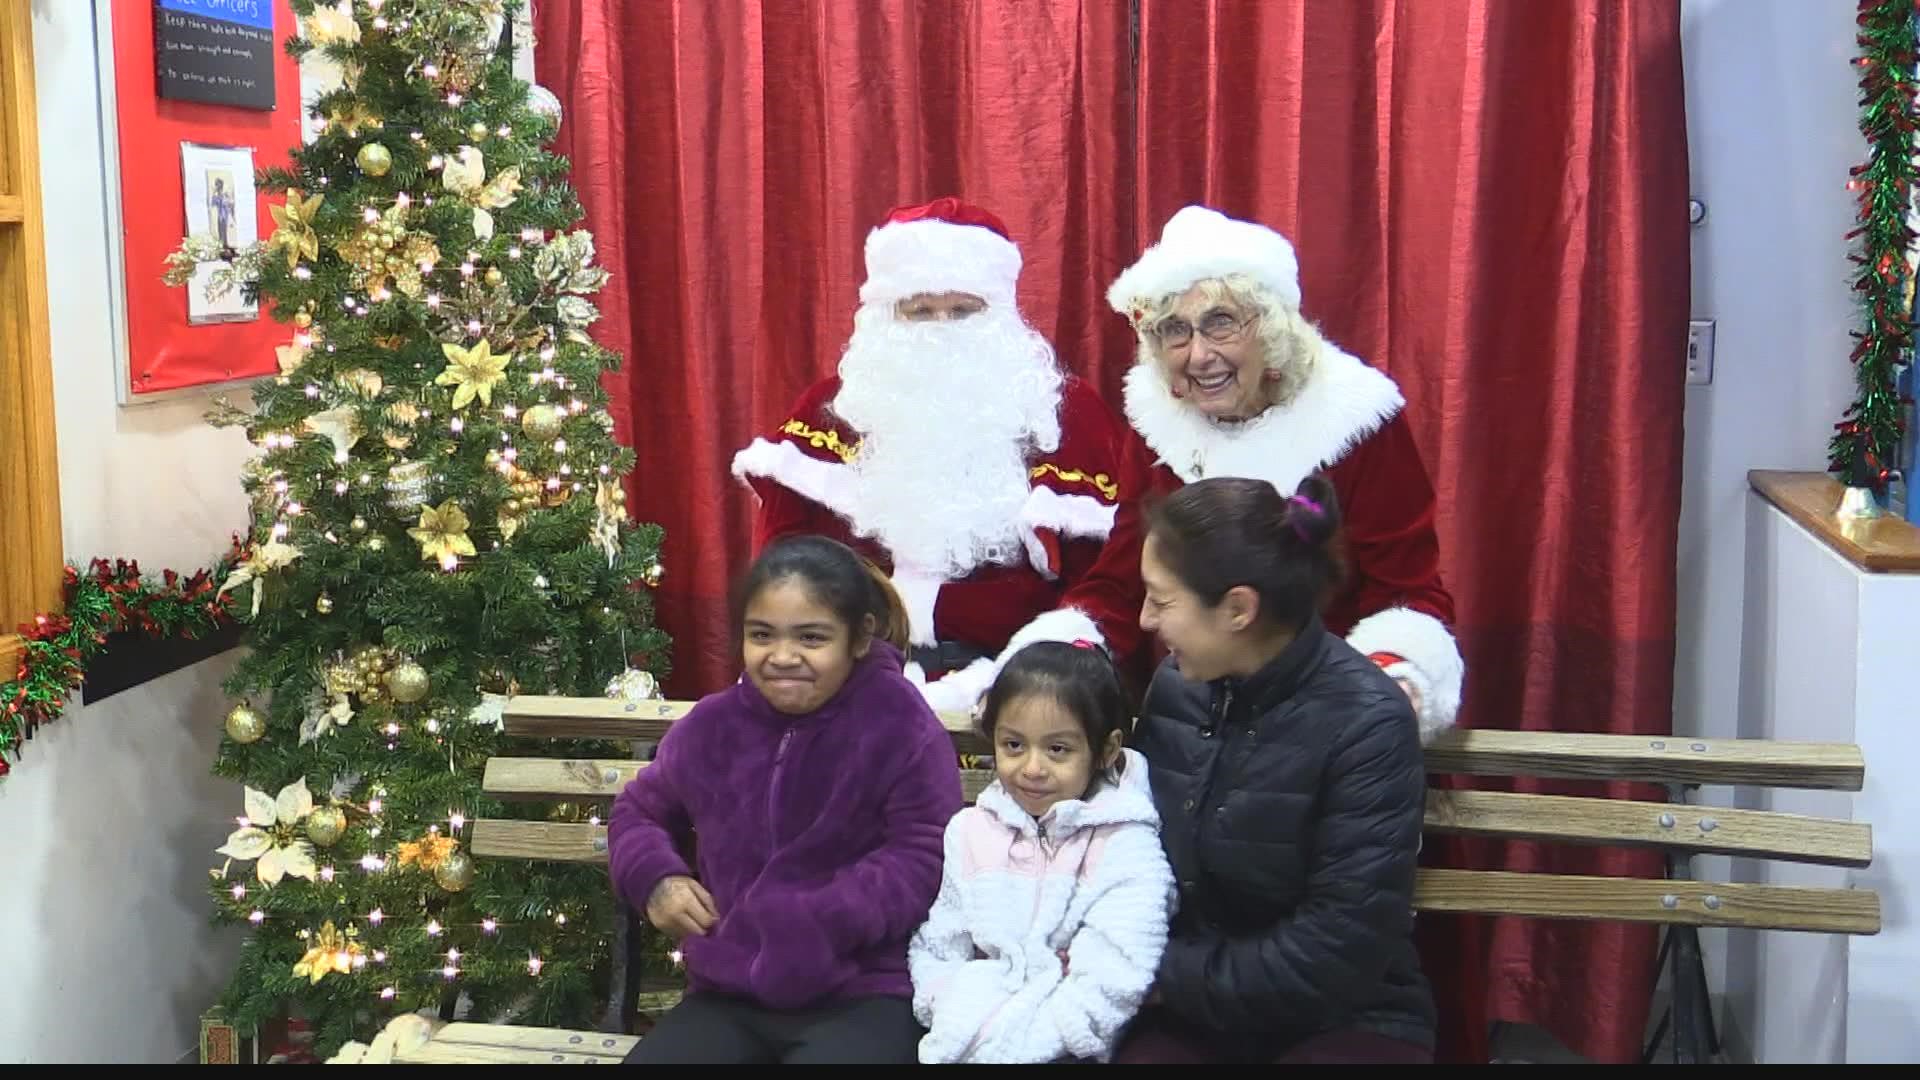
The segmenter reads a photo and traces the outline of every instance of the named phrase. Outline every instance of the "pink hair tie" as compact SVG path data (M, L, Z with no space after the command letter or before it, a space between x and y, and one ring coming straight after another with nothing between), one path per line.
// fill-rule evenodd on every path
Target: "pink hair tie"
M1088 639L1081 638L1073 640L1071 644L1074 648L1086 649L1090 650L1096 648L1096 643Z
M1297 494L1289 497L1289 502L1301 505L1309 509L1317 515L1324 515L1324 508L1316 501L1301 495ZM1303 543L1310 544L1315 542L1299 520L1295 520L1290 523L1296 534Z

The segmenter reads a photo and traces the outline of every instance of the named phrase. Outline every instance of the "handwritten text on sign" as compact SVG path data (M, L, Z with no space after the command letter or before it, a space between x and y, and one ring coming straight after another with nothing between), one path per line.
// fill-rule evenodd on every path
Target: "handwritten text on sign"
M155 0L155 32L157 93L160 97L271 111L275 106L273 11L270 0Z

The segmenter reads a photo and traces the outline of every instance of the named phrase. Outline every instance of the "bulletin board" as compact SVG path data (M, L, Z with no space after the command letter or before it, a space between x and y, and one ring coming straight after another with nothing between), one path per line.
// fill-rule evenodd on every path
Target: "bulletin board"
M270 111L162 98L157 87L156 0L94 0L105 136L104 146L113 315L119 368L118 397L123 405L163 399L225 383L247 381L278 372L273 349L287 340L288 328L274 319L264 303L250 320L190 323L188 286L171 287L162 280L166 257L188 235L183 147L250 148L255 171L288 164L288 152L302 140L302 99L298 64L285 54L285 43L298 29L289 0L271 0L274 47L273 107ZM284 197L256 184L253 218L260 240L271 233L270 198Z

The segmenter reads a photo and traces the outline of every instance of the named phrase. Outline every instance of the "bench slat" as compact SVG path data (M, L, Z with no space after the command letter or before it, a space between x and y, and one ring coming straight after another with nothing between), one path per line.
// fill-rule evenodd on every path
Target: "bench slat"
M1457 729L1439 735L1425 751L1430 772L1672 783L1733 784L1812 789L1861 791L1865 762L1858 747L1850 744L1760 740ZM504 714L505 729L509 735L544 738L657 739L696 704L690 701L654 700L630 703L618 699L521 694L509 699ZM975 732L970 715L945 711L939 716L960 750L972 753L991 752Z
M505 799L613 799L647 763L628 759L574 759L493 757L486 762L483 780L483 792Z
M572 759L495 757L486 762L482 788L487 794L509 800L562 799L613 799L647 763L625 759ZM971 803L992 779L992 772L985 770L961 770L963 796Z
M1850 744L1565 733L1454 729L1440 735L1425 748L1428 770L1437 773L1739 785L1860 791L1864 780L1864 759L1858 747Z
M448 1065L477 1064L620 1064L620 1057L465 1043L442 1042L437 1039L416 1049L394 1055L395 1064Z
M695 701L650 700L630 703L618 699L543 695L520 695L509 698L503 713L504 730L510 735L526 737L622 740L660 738L671 724L691 711ZM964 713L941 712L939 716L959 751L988 753L988 747L975 731L971 717Z
M1781 813L1647 802L1498 792L1429 790L1424 827L1433 832L1593 844L1618 844L1686 851L1771 858L1823 865L1866 867L1872 862L1871 829L1867 824ZM1662 827L1663 817L1673 825Z
M606 826L585 823L524 821L501 819L479 819L472 823L470 850L477 857L515 858L548 861L604 864L606 860Z
M615 1033L567 1030L515 1025L462 1022L448 1024L435 1034L433 1042L488 1046L526 1050L594 1055L604 1057L622 1058L640 1041L638 1036Z
M1656 880L1425 868L1418 871L1414 907L1420 911L1492 914L1591 921L1597 920L1876 935L1881 929L1880 897L1872 890L1804 888L1679 880ZM1667 895L1677 898L1671 909L1662 901ZM1710 897L1718 902L1717 909L1706 906Z

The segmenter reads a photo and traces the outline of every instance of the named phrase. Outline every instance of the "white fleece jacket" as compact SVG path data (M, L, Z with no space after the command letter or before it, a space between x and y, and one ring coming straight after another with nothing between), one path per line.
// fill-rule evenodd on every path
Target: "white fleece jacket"
M912 940L909 955L916 1019L929 1030L918 1048L921 1063L1044 1063L1068 1056L1107 1062L1122 1027L1132 1019L1155 979L1177 895L1163 849L1143 756L1124 748L1121 776L1105 780L1089 799L1058 803L1037 823L996 781L947 825L943 882L928 919ZM1067 951L1066 974L1056 950Z

